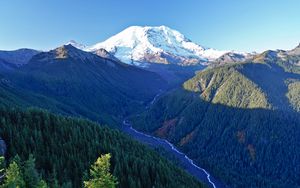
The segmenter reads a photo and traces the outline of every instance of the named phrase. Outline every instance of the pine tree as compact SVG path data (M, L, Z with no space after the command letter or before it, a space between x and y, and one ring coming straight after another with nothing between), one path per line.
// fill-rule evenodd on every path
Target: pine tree
M33 156L33 155L30 154L28 159L26 162L25 160L24 169L23 175L24 173L24 179L26 186L31 188L37 187L40 182L40 178L38 173L35 167L35 160Z
M18 164L14 161L9 165L9 166L6 171L6 174L4 183L3 187L6 188L21 188L25 187L25 183L20 169Z
M118 183L116 177L115 177L109 172L110 168L110 161L111 155L109 154L104 154L106 155L101 155L97 160L91 167L90 171L90 175L93 177L90 180L86 181L84 181L84 187L89 188L115 188Z

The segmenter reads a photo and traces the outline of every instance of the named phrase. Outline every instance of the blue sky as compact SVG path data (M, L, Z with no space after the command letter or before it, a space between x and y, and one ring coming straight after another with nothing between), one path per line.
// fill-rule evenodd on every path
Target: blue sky
M56 47L72 39L82 43L90 45L102 41L129 26L134 25L148 25L152 26L165 25L179 31L198 44L222 50L257 51L261 51L267 49L290 49L297 45L300 41L300 0L294 0L182 0L70 0L2 0L0 3L0 49L14 49L24 47L39 49L48 49Z

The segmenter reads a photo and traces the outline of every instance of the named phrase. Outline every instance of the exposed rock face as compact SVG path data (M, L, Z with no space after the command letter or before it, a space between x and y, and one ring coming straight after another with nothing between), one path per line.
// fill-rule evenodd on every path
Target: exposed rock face
M82 62L95 62L98 56L94 54L80 50L69 44L70 45L64 45L57 48L48 52L42 52L32 57L32 58L29 62L29 63L36 62L52 62L55 60L71 59Z
M247 60L248 59L249 59L254 55L249 53L250 54L243 53L245 54L230 52L229 52L225 54L220 57L213 62L215 66L216 65L221 65L231 63L243 62Z
M116 61L121 61L114 56L105 50L106 49L101 48L101 49L94 51L94 55L95 54L103 58L110 59Z
M154 54L146 54L142 62L155 63L168 64L187 65L191 65L206 64L206 61L200 59L195 57L189 57L187 58L183 56L176 56L170 53L160 52L158 52Z
M287 52L288 55L296 55L296 56L300 55L300 42L298 46L297 46L293 49Z

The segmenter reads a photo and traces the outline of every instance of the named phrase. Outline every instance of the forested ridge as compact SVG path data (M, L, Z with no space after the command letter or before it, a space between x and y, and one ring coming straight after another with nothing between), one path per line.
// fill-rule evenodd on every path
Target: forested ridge
M169 140L173 143L199 164L230 186L235 187L300 187L299 175L300 171L300 117L297 111L299 102L299 75L295 73L283 72L282 67L277 64L265 63L245 63L243 64L227 65L202 71L193 78L184 83L182 87L173 90L165 94L146 112L131 119L135 128ZM276 76L276 80L271 81Z
M97 124L83 119L77 119L55 115L43 110L35 109L27 110L0 108L0 135L5 141L7 145L6 161L11 160L14 156L18 155L21 160L27 160L30 154L35 158L36 167L44 180L51 186L57 179L58 185L68 187L82 187L84 178L87 173L90 166L100 154L111 153L111 170L113 174L118 180L118 187L184 187L203 187L203 185L180 169L161 157L155 152L124 135L118 131Z
M123 117L143 109L145 102L149 101L162 89L166 87L166 81L156 74L152 72L109 59L103 58L91 53L85 52L76 48L71 45L65 45L48 52L41 52L32 57L28 63L15 69L4 70L0 68L0 105L28 107L34 106L50 110L51 112L88 118L91 120L112 126L116 126L121 122Z

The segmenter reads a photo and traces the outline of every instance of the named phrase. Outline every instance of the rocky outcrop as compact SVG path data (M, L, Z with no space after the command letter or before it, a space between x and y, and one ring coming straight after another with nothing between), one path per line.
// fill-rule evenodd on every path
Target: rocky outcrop
M113 60L119 62L120 60L118 59L110 53L105 50L106 49L100 48L102 49L97 49L99 50L94 51L94 55L95 54L103 58Z

